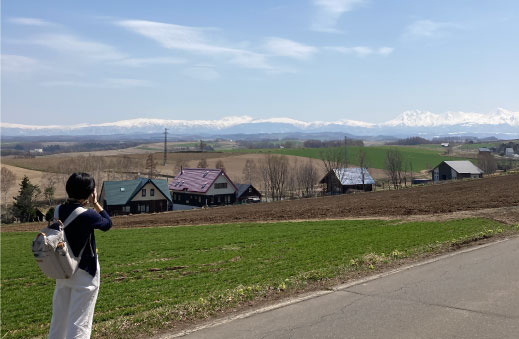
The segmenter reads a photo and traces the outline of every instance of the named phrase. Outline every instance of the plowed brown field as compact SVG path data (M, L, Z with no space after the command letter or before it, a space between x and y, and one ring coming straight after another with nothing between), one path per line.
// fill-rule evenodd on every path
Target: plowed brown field
M519 206L519 174L472 180L457 181L420 187L416 187L394 191L384 191L352 194L267 203L223 207L186 211L182 211L114 217L113 221L114 227L143 227L189 225L243 222L282 221L288 220L333 219L361 217L393 217L417 215L435 215L461 211L473 211L485 209ZM2 227L5 230L37 230L42 223ZM518 209L514 208L514 215Z

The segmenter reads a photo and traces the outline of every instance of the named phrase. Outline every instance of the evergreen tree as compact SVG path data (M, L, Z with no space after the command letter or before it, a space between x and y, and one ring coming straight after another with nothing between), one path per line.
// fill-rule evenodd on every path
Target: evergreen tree
M14 197L15 202L13 206L13 215L17 218L22 222L32 221L36 218L36 214L35 210L34 205L36 198L41 192L39 186L31 184L29 178L25 175L20 185L19 195L16 197Z

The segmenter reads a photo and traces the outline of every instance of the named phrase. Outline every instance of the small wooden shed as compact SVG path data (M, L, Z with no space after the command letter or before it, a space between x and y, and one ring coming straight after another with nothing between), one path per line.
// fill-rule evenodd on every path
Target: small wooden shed
M375 184L375 182L366 168L340 168L329 171L321 180L320 183L326 185L326 190L327 194L339 194L346 193L350 190L355 190L372 191Z

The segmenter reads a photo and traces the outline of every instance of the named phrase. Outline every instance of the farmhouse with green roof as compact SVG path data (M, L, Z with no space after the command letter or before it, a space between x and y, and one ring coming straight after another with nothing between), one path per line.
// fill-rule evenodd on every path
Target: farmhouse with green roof
M169 192L167 180L163 179L157 179L140 178L133 180L111 181L104 181L100 196L100 201L107 212L111 215L117 215L159 212L166 211L172 209L172 200Z

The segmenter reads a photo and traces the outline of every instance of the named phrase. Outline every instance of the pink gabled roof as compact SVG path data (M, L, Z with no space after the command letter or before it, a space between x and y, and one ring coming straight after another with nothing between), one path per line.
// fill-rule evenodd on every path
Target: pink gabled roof
M223 174L235 189L236 190L235 186L228 176L220 169L194 168L186 168L181 170L169 185L169 190L180 191L184 191L202 193L206 193L219 176Z

